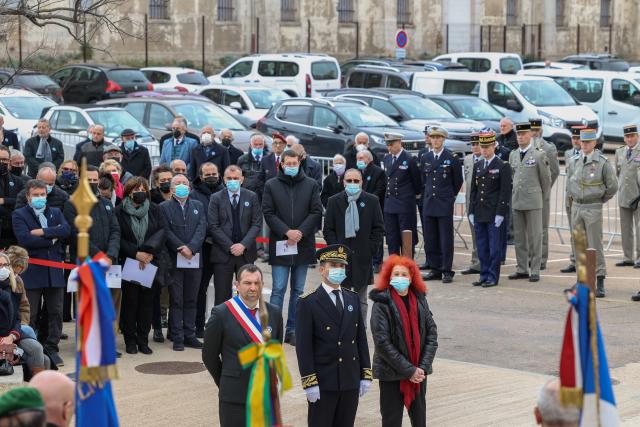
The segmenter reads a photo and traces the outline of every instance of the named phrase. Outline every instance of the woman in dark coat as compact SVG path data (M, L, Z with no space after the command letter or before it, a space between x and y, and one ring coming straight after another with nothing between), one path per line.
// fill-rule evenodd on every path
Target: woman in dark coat
M149 188L147 180L141 177L134 177L127 181L124 188L122 203L116 208L116 213L121 229L120 264L124 265L126 258L135 259L142 266L149 264L160 265L159 261L165 244L165 231L162 225L161 213L158 207L149 200ZM148 347L148 337L151 327L154 291L139 284L122 280L122 291L121 325L126 347L126 353L135 354L139 351L145 354L151 354L152 350ZM157 282L152 286L158 286Z
M323 207L326 207L330 197L343 191L344 189L344 185L343 180L346 169L346 160L342 155L338 154L334 156L332 169L323 181L321 194L320 196Z
M412 427L426 426L426 376L432 373L432 364L437 348L437 329L426 299L426 287L421 277L419 269L413 260L393 254L384 263L377 279L376 286L369 294L374 303L372 310L370 325L375 347L373 359L373 376L379 380L380 390L380 408L383 427L402 426L403 406L407 407Z

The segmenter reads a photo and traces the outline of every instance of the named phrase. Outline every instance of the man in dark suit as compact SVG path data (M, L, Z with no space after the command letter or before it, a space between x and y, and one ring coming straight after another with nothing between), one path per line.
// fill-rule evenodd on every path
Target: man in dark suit
M342 284L343 287L352 289L358 293L363 316L366 320L368 303L368 296L367 287L373 283L372 258L383 241L384 227L382 212L377 197L362 190L363 181L362 174L356 169L350 169L345 172L344 179L344 191L329 198L326 209L323 232L327 245L342 244L348 246L352 254L346 269L347 277Z
M259 199L254 192L241 187L243 179L242 171L237 165L230 165L224 173L226 189L218 192L211 197L208 207L208 232L213 241L210 261L213 265L215 294L215 304L217 305L231 298L233 277L243 265L254 263L257 257L256 240L262 228L262 211Z
M284 136L278 132L273 132L272 137L271 152L263 157L262 162L262 167L265 173L265 180L267 181L272 178L276 177L280 168L281 157L286 147L286 141Z
M425 231L425 245L426 259L431 271L425 275L424 280L435 280L442 279L443 283L451 283L454 275L452 268L454 243L453 214L455 200L463 182L462 167L458 158L450 151L444 147L444 140L448 135L445 129L435 126L430 128L430 136L432 150L422 157L420 164L424 182L422 213L423 227Z
M386 189L386 176L384 170L377 165L372 154L369 150L361 150L356 155L356 168L362 172L363 183L362 187L365 192L372 194L378 197L378 201L382 212L384 212L384 200ZM383 247L384 241L382 238L372 258L373 264L373 272L378 274L383 258Z
M40 164L44 162L50 162L55 165L56 171L60 167L65 158L62 142L50 135L50 127L48 119L40 118L37 123L37 131L36 135L30 138L25 142L23 151L28 169L28 176L35 177L38 171Z
M205 208L199 201L189 197L190 185L186 176L180 174L173 177L171 183L172 199L161 203L161 207L167 232L166 245L173 263L169 288L171 300L169 314L171 337L174 351L183 351L185 346L196 348L202 348L202 344L195 336L195 325L197 298L201 276L202 258L199 265L177 268L177 257L191 261L195 255L200 255L206 234L206 219Z
M281 311L276 307L263 301L261 297L264 282L261 270L253 264L247 264L239 269L236 284L239 295L213 308L206 326L202 359L209 372L218 387L219 411L219 422L221 427L241 427L246 425L246 401L251 369L243 369L238 358L238 351L252 343L263 342L264 338L262 334L264 328L269 332L272 339L281 343L283 339L283 321ZM266 309L268 316L268 324L264 326L261 312Z
M4 117L0 115L0 140L2 141L2 145L12 148L19 151L20 150L20 146L18 138L15 132L13 132L4 128Z
M504 240L503 230L506 226L504 220L509 210L512 183L511 170L509 163L504 162L495 155L495 136L492 132L479 135L482 158L474 164L471 186L469 213L469 221L474 225L481 271L479 280L473 283L474 286L490 287L498 285Z
M32 178L25 173L25 158L23 153L17 150L12 148L10 151L11 156L10 161L10 172L14 175L18 177L22 180L24 184Z
M509 117L505 117L500 120L500 134L496 138L497 143L500 147L504 147L509 150L509 152L518 148L517 137L516 133L514 129L514 123Z
M421 176L416 160L412 155L404 151L401 140L403 135L392 133L384 133L385 140L389 153L385 156L383 164L387 179L384 212L385 235L387 240L389 254L400 254L403 230L411 230L413 235L413 247L417 242L416 196L421 194Z
M296 325L296 351L303 389L309 402L308 423L309 427L353 426L357 410L359 398L367 392L372 380L372 374L364 321L357 294L340 286L346 277L345 268L347 264L349 248L343 245L331 245L317 251L317 258L320 264L318 270L322 278L322 284L314 291L300 298L298 302Z
M126 129L122 131L121 136L122 143L120 145L121 155L122 157L120 162L125 173L127 172L134 176L138 176L143 177L148 180L150 176L152 167L149 152L147 148L137 143L135 133L132 129Z
M64 254L62 242L70 236L70 227L59 208L47 207L47 185L41 180L32 180L27 183L26 189L28 205L14 211L12 220L17 243L28 251L30 257L57 262L64 262ZM66 284L62 269L35 265L31 265L22 275L30 308L30 324L34 329L37 325L42 298L47 309L47 339L43 346L48 352L54 363L60 367L64 363L58 352L58 345L62 331L62 318L63 298Z
M300 167L305 173L308 177L314 179L318 184L318 190L320 191L322 188L322 168L320 164L308 156L305 149L303 145L299 143L292 145L290 149L297 153L300 159Z
M229 129L222 129L220 133L220 142L222 146L228 149L229 154L230 164L236 165L239 158L245 153L233 145L233 139L234 141L233 132Z
M200 138L200 143L192 149L191 158L191 180L194 180L198 175L200 170L200 166L205 163L212 163L216 165L219 171L224 171L230 163L228 148L214 142L215 132L211 126L204 126Z
M10 173L10 149L4 145L0 145L0 237L0 248L5 248L16 243L12 225L12 213L15 208L18 193L24 188L24 183L22 179Z

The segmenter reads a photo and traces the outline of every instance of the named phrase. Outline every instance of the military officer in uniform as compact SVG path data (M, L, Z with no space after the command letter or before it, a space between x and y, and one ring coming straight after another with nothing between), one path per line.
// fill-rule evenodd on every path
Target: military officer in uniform
M571 220L571 205L567 190L567 185L571 172L570 166L572 157L581 155L580 136L580 131L586 128L586 126L572 126L571 131L571 137L572 147L564 151L565 167L565 187L564 191L565 207L569 229L573 231ZM573 249L573 236L571 232L570 237L572 244L570 255L570 261L569 265L559 270L562 273L572 273L576 272L575 261L575 255Z
M463 163L464 178L465 184L465 202L467 217L470 210L470 201L472 178L474 165L482 158L479 142L479 134L475 133L471 135L471 153L465 156ZM473 224L469 222L472 241L472 251L470 265L469 267L461 272L462 275L479 274L480 272L480 264L477 252L477 245L475 232Z
M481 271L479 280L473 283L474 286L491 287L498 285L500 273L504 235L503 230L506 226L504 221L509 209L511 194L512 179L510 166L495 155L496 141L494 133L485 133L479 135L482 159L474 164L471 182L469 219L475 228Z
M541 150L536 149L533 145L530 122L516 123L516 131L519 148L510 153L510 163L513 176L512 183L512 207L515 249L517 264L516 272L508 276L510 280L528 278L530 282L539 282L539 276L542 248L542 219L543 201L551 189L551 177L546 156Z
M541 150L546 154L551 177L551 188L554 185L560 173L560 169L557 149L555 145L545 141L542 137L542 120L538 118L530 119L532 137L534 144L534 148ZM548 241L548 231L550 219L550 201L551 191L549 191L546 196L543 202L543 238L542 245L541 270L546 269L549 248Z
M623 261L616 263L616 266L633 266L640 269L640 210L630 208L631 201L640 195L640 146L637 125L628 125L623 127L625 146L618 148L615 153L615 159L616 171L619 183L618 198L622 236Z
M389 254L400 254L402 230L412 230L413 240L414 247L417 242L416 196L421 193L421 178L416 159L402 148L402 135L394 133L385 133L384 137L389 153L384 157L383 164L387 179L384 209L384 224Z
M313 427L349 427L354 425L359 398L365 394L372 382L372 374L364 321L360 307L358 295L354 292L340 286L346 275L345 271L349 250L346 246L338 244L319 249L316 254L319 262L318 270L322 278L322 284L315 290L299 298L296 313L296 351L302 384L309 403L308 414L308 426Z
M420 165L424 156L431 151L430 125L426 125L424 129L425 147L420 150L417 155L417 161L418 165ZM423 218L423 212L422 212L424 193L420 199L417 202L418 209L418 213L421 219ZM429 265L426 259L424 263L418 265L420 270L429 270ZM427 241L426 229L423 224L422 228L423 242Z
M596 141L596 130L584 128L581 132L581 139L582 155L571 157L571 176L568 181L567 186L568 196L571 200L572 227L582 226L586 230L587 246L596 249L596 273L597 277L596 288L596 297L605 297L604 281L606 270L602 240L602 225L603 221L602 206L615 195L618 187L615 171L604 155L595 149Z
M444 147L444 141L448 134L444 128L434 126L430 128L431 151L422 157L419 166L423 176L422 222L426 237L425 242L426 259L431 271L424 276L424 280L437 280L441 279L443 283L451 283L454 275L452 268L454 243L453 214L455 200L463 182L463 175L459 159L449 150Z

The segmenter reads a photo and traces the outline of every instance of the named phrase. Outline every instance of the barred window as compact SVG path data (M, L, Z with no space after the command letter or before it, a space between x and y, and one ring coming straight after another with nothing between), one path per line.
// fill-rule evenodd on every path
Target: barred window
M611 10L612 8L612 0L601 0L600 23L600 27L606 27L611 26L612 22Z
M556 0L556 26L561 27L566 25L565 18L565 0Z
M297 11L296 7L295 0L281 0L281 21L297 21Z
M354 21L354 4L353 0L338 0L338 17L339 23L350 23Z
M149 18L151 19L166 20L170 19L168 10L169 6L169 0L149 0Z
M506 20L507 26L513 26L518 25L518 0L507 0Z
M397 0L397 20L398 24L412 24L412 19L411 0Z
M233 0L218 0L217 7L217 21L234 21L234 13Z

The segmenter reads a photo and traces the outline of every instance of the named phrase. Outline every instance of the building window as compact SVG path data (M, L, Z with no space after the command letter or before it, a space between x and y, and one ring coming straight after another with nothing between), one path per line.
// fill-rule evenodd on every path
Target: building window
M412 24L411 0L397 0L397 20L398 24Z
M217 21L234 21L233 15L234 9L233 4L233 0L218 0L217 7Z
M353 0L338 0L338 17L339 23L350 23L354 21L354 7Z
M518 25L518 0L507 0L506 20L507 26L513 26Z
M612 11L612 0L601 0L600 23L600 27L606 27L611 26L612 22L611 9Z
M295 0L281 0L281 21L297 21L297 11L295 3Z
M565 18L565 1L563 0L556 0L556 26L561 27L565 26L566 25Z
M168 9L169 5L169 0L149 0L149 19L165 20L169 20L169 13Z

